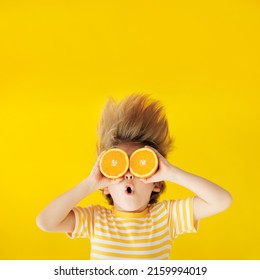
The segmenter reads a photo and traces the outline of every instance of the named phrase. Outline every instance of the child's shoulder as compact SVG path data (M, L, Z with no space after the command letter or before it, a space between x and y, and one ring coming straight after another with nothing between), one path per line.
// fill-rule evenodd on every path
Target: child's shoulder
M159 202L157 202L155 203L150 205L149 208L150 211L156 211L163 208L167 208L167 206L170 201L171 200L163 200Z
M167 211L169 211L169 209L174 208L176 205L177 207L178 202L184 203L188 201L189 201L190 197L183 199L175 199L163 200L159 202L152 204L149 206L149 210L152 212L153 211L155 212L163 209Z
M107 215L110 215L112 211L112 209L107 208L104 206L97 204L91 204L86 207L87 208L88 208L92 210L94 212Z
M80 205L73 207L75 208L85 212L86 211L104 212L109 212L112 210L110 209L109 209L101 205L97 204L88 204L90 205L82 206L78 206Z

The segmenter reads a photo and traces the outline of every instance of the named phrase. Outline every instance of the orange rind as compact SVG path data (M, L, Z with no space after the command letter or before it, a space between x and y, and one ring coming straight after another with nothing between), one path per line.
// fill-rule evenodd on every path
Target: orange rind
M157 171L158 167L158 158L155 152L152 150L148 148L140 148L133 152L131 156L130 157L130 171L135 177L142 178L146 178L150 177Z
M102 156L99 163L99 167L101 172L105 177L113 179L119 178L121 177L128 171L129 167L129 159L127 153L121 149L116 148L112 148L112 149L107 150Z

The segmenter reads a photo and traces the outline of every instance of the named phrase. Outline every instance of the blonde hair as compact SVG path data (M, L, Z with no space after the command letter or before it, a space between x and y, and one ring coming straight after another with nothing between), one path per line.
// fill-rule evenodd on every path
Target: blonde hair
M166 157L169 152L173 150L174 139L170 136L169 132L168 123L164 109L160 102L160 101L152 99L149 94L138 93L134 93L117 103L111 96L106 103L102 112L99 124L97 128L98 134L98 140L96 145L97 155L99 155L102 151L118 145L122 143L130 142L135 144L148 145L158 150L162 156ZM156 193L157 195L156 199L151 199L149 203L155 203L160 195ZM165 189L165 185L163 181L161 192ZM112 204L111 199L108 199L110 204Z

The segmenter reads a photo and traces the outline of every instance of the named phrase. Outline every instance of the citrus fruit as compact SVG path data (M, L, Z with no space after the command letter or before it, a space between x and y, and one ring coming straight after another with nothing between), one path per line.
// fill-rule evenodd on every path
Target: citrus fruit
M129 159L127 153L125 152L121 149L116 148L113 148L108 150L102 155L99 165L101 173L105 176L105 177L113 179L122 177L128 170L129 166Z
M158 160L157 156L155 152L148 148L140 148L133 152L130 157L130 172L135 176L141 178L147 178L151 176L157 171L158 165Z

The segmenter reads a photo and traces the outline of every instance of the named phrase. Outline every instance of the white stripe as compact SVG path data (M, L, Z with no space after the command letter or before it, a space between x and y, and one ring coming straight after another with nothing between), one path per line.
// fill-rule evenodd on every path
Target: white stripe
M89 224L92 220L93 222L94 216L93 218L91 208L87 208L88 214L87 216L87 212L85 215L86 223L84 227L87 228L87 233L84 235L91 237L93 235L92 230L92 226L88 225L88 222ZM89 222L88 217L90 217L90 221ZM88 230L90 227L90 232L88 232Z
M80 207L76 209L79 211L77 212L79 220L78 221L78 226L79 224L82 219L82 215L84 215L84 214L81 208ZM78 236L81 236L83 229L84 222L80 228L79 228L78 232Z
M75 217L75 225L74 229L71 234L71 237L68 235L68 236L73 239L74 237L75 239L75 235L78 227L78 217L77 210L73 208L72 210L73 210Z
M174 236L175 231L174 227L175 226L171 227L173 214L172 214L173 212L171 208L170 210L170 206L172 202L172 200L168 200L167 202L166 200L166 206L165 204L166 211L166 215L168 223L169 235L171 239L171 241Z
M166 215L166 211L162 211L162 213L156 217L154 218L153 219L154 223L155 222L163 217L167 216ZM158 212L159 212L159 211L158 210Z
M152 219L148 216L142 217L122 217L114 216L116 217L112 217L111 221L121 222L128 223L136 223L137 220L137 224L139 222L144 222L149 221Z
M122 238L126 240L134 240L132 239L138 240L136 239L140 240L145 239L145 241L148 237L147 235L143 236L120 236L108 233L102 233L104 232L97 230L99 229L95 229L95 234L98 235L106 237L117 238L117 239ZM166 228L159 232L155 233L153 233L151 237L156 237L162 235L166 232L168 231L168 227L166 227Z
M163 209L163 204L159 205L160 204L157 205L153 208L152 209L151 214L152 216L156 216L158 213L159 212Z
M190 212L189 201L190 203L190 198L187 198L185 202L186 203L186 207L187 219L188 231L190 231L192 227L191 227Z
M107 219L107 220L112 222L115 221L121 221L130 220L133 224L136 221L141 221L141 222L143 221L150 220L149 216L141 217L121 217L114 215L116 216L108 215L102 215L99 211L97 217L97 218L99 217L101 219Z
M110 248L101 247L97 246L93 245L95 246L92 246L92 250L97 250L105 252L116 253L122 255L147 255L157 253L171 248L171 245L166 245L161 247L157 249L150 250L149 251L149 246L147 246L148 249L143 251L133 251L129 250L129 251L125 249L126 250L121 250Z
M149 219L148 221L142 221L142 223L129 222L125 222L121 225L122 224L118 223L117 226L125 227L132 226L139 226L143 227L144 223L147 225L153 226L152 225L152 220ZM103 217L97 216L96 220L99 221L104 222L102 223L106 222L107 224L112 226L113 227L115 226L115 222L116 223L120 220L116 219L108 219L107 217Z
M119 257L107 256L94 253L92 253L91 255L91 259L92 257L104 260L127 260L132 259L130 260L139 259L141 258L135 258L123 257ZM152 259L157 260L155 259L159 260L167 258L169 259L170 254L167 253L153 258L143 258L146 259Z
M173 214L174 222L176 229L176 234L179 234L179 229L177 217L177 212L176 208L177 210L177 205L176 201L174 201L173 206Z
M167 210L170 211L171 200L168 200L167 203Z
M163 201L156 204L151 207L151 211L156 211L156 209L158 209L162 207L163 206L163 202Z
M125 243L114 241L107 240L103 239L100 239L96 237L92 239L91 242L96 242L101 244L112 245L128 247L133 247L133 244L129 243ZM166 241L171 241L169 236L166 236L159 240L151 242L149 242L149 246L152 246L157 245ZM143 247L147 246L148 243L135 243L134 246L137 247Z

